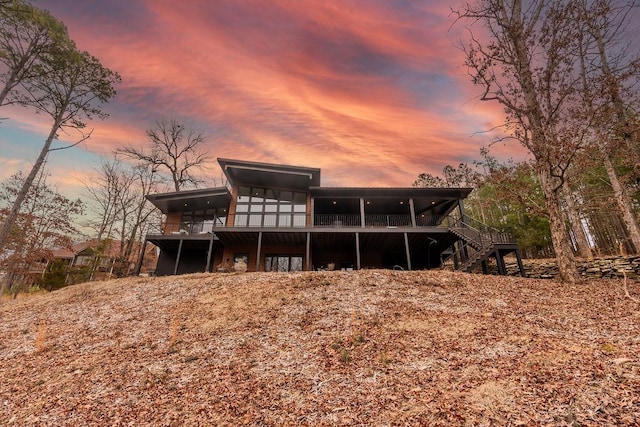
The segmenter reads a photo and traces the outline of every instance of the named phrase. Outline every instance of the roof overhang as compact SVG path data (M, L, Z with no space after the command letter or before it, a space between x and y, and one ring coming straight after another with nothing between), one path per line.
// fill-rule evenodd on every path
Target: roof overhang
M219 158L218 162L229 182L233 185L241 185L267 187L274 187L306 190L311 186L320 186L320 168L315 168L244 161Z
M473 189L469 188L379 188L357 187L314 187L310 189L311 197L316 198L316 205L319 199L364 199L365 203L370 202L374 205L374 201L378 208L388 212L393 212L397 207L398 203L405 203L412 198L415 214L425 214L445 216L455 209L459 201L467 197Z
M215 187L217 188L200 189L147 195L146 197L150 202L164 213L189 210L202 210L218 208L228 208L231 200L231 195L226 187Z
M473 188L418 188L410 187L388 188L352 187L312 187L310 190L313 197L354 197L391 198L396 198L400 197L417 199L452 200L465 199L471 192Z

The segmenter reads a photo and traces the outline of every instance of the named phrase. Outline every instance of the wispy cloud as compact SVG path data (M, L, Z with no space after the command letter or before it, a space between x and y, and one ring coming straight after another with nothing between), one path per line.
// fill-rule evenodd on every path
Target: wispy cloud
M80 47L89 51L124 77L117 98L106 107L111 116L107 121L90 124L96 129L86 149L103 155L122 145L144 145L144 130L163 117L177 117L204 133L212 156L322 167L324 185L410 185L420 171L439 172L445 164L478 158L479 148L490 140L489 136L475 133L493 127L500 119L500 109L475 100L476 92L467 81L461 52L453 46L457 34L450 32L449 2L379 0L330 2L315 0L181 2L149 0L104 2L100 1L40 0L35 4L48 9L65 22ZM26 126L41 126L26 117L19 120Z

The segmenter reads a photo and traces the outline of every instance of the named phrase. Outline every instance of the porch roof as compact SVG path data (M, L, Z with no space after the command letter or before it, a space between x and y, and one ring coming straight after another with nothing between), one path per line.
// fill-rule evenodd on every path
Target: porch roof
M229 182L236 185L251 185L265 187L275 187L306 190L311 186L316 186L320 185L320 169L307 167L244 161L230 159L218 158L218 162Z
M217 188L200 189L147 195L146 197L150 202L164 213L189 210L203 210L217 208L228 208L231 198L230 193L226 187L215 187Z

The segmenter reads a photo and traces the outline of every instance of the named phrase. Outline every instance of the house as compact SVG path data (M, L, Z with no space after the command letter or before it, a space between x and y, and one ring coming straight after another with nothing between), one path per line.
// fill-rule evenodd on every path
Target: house
M58 248L53 251L53 260L57 260L71 268L70 275L79 275L86 279L106 278L118 273L116 270L120 269L119 274L128 275L136 269L136 261L141 247L139 242L135 242L133 247L132 254L126 262L121 260L122 245L121 241L117 240L107 239L100 241L96 239L92 239L79 242L68 248ZM155 252L146 250L143 259L144 268L148 271L150 263L155 263Z
M245 263L248 271L292 271L330 269L346 270L367 268L428 269L445 266L466 271L482 268L486 272L488 259L494 258L499 273L505 274L504 254L515 254L523 275L523 270L517 245L509 236L478 223L465 216L463 201L471 192L471 188L397 188L321 187L321 170L316 168L224 159L217 159L227 179L227 186L148 195L147 197L167 218L147 235L146 240L159 248L159 256L155 274L167 275L224 270L239 262Z

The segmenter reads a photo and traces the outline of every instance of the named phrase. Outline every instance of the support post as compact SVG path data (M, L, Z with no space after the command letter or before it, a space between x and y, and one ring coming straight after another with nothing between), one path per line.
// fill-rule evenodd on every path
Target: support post
M410 198L409 201L410 212L411 220L412 227L415 228L417 227L416 221L415 210L414 202L413 198Z
M306 271L310 271L311 270L310 265L311 267L310 252L310 232L306 232L306 251L305 255L306 263Z
M315 223L315 199L316 198L312 197L310 199L310 219L309 223L311 227L314 227Z
M359 270L361 269L361 263L360 248L359 237L359 233L356 232L355 234L356 252L356 269Z
M146 237L142 246L139 258L136 266L135 275L137 276L140 274L141 268L146 250L146 248L147 242Z
M458 208L460 215L460 220L464 222L465 215L465 211L463 203L463 199L459 199L458 202Z
M403 232L404 238L405 247L407 263L408 270L412 270L410 254L410 251L408 238L408 234L405 232L404 234Z
M497 262L498 272L501 275L505 275L507 274L503 256L500 250L495 250L496 262Z
M211 263L213 251L215 234L211 232L211 239L210 239L206 265L205 272L210 272L211 270Z
M365 226L365 203L364 198L360 198L360 211L361 227L364 228Z
M526 277L526 273L523 264L522 259L518 248L517 250L516 248L515 252L518 265L520 272L521 277Z
M183 244L183 240L182 237L179 241L178 253L177 254L175 263L174 268L173 275L177 275L179 265L181 254Z
M486 260L485 260L481 263L483 274L489 274L488 265Z
M257 272L260 271L260 262L261 252L262 236L262 232L261 230L258 234L258 241L256 255L256 267L255 271Z

